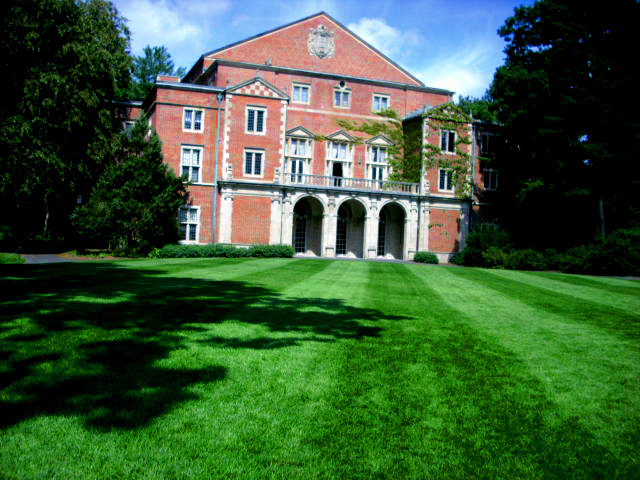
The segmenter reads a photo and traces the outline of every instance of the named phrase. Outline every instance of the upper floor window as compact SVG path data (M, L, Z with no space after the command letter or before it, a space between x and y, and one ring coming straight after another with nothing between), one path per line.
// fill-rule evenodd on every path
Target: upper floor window
M329 144L328 154L328 158L332 160L343 161L350 161L349 152L349 147L347 143L341 142L336 142L330 141Z
M182 176L184 176L190 181L195 183L200 182L200 170L202 159L202 148L200 147L183 146L181 149L181 166Z
M306 104L310 103L310 86L303 84L293 84L293 103L301 103Z
M386 148L384 147L374 146L372 147L371 148L371 162L376 163L386 163Z
M485 190L496 190L498 186L498 171L491 169L483 169L483 182Z
M388 95L374 94L373 97L373 106L372 110L375 112L386 110L390 108L390 98Z
M454 153L455 151L455 131L445 131L447 130L441 132L441 150L445 152Z
M351 91L346 89L335 89L334 92L334 106L341 108L350 108L351 102Z
M368 176L373 180L381 181L386 179L388 175L387 171L388 167L386 162L387 156L387 151L386 147L376 146L371 146L369 149L369 162L368 169L369 173Z
M204 113L202 109L185 108L183 112L183 131L202 132L203 128Z
M312 151L312 143L311 139L287 137L288 168L291 175L291 182L302 183L305 177L302 176L310 170Z
M263 134L266 132L266 108L256 107L251 106L247 107L246 114L246 133Z
M491 135L487 134L483 134L481 135L481 139L480 152L483 154L488 154L492 153L491 150L490 139Z
M439 169L439 191L449 192L453 191L453 171L446 169Z
M245 150L244 174L248 176L262 176L264 168L264 151L258 150Z

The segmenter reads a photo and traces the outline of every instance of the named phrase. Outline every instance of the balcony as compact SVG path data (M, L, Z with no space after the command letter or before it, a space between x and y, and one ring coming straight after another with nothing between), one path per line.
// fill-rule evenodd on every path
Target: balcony
M331 176L283 173L283 184L292 185L322 187L352 190L369 191L376 191L392 193L421 194L420 183L401 182L385 180L376 180L364 178L354 178Z

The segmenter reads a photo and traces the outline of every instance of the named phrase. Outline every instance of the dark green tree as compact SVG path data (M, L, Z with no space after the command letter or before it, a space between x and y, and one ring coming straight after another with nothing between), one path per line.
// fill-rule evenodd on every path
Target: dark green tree
M123 19L110 2L102 0L8 0L0 5L0 19L2 42L0 58L4 79L3 100L0 104L0 194L3 204L0 223L10 230L19 243L35 235L67 235L70 214L76 206L78 196L87 197L99 175L111 158L113 136L115 128L112 100L116 91L128 85L131 59L128 53L129 33Z
M500 187L507 206L513 207L506 217L519 238L534 243L573 244L586 242L613 229L630 225L640 220L636 191L640 185L640 124L638 115L640 88L629 48L636 43L635 27L640 19L640 4L634 0L623 0L613 5L593 0L566 3L553 0L544 0L527 7L519 7L498 32L507 42L505 64L497 70L489 93L497 110L505 151L500 160Z
M186 192L182 178L176 176L163 161L161 142L157 134L150 131L148 121L143 118L130 129L121 134L116 159L102 174L86 205L78 208L74 215L74 223L85 245L91 245L120 251L130 255L146 254L153 248L178 241L177 218L179 207L184 204Z
M460 97L457 104L460 109L470 115L475 119L483 122L494 123L498 120L497 119L494 103L488 92L487 92L480 98L469 96Z
M161 74L172 75L180 77L184 76L186 72L184 67L175 68L174 63L169 52L165 46L145 46L143 56L135 56L132 73L133 81L128 93L129 100L144 100L153 87L157 76Z

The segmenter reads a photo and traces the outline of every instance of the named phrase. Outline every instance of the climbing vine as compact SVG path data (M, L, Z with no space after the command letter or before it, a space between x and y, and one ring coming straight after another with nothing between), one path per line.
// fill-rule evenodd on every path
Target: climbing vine
M446 169L451 171L456 194L459 198L468 198L471 194L471 155L468 147L471 143L471 128L472 117L453 103L446 103L427 110L421 117L403 123L396 111L389 109L378 113L382 121L368 121L357 123L343 119L336 119L335 123L346 131L357 132L371 136L384 135L394 144L387 149L387 158L392 171L390 180L419 183L423 172L433 169ZM441 134L446 131L455 131L455 152L442 152L440 139ZM426 134L432 141L423 143L423 122L426 118ZM320 136L315 140L326 140L328 138ZM363 140L358 138L355 143L362 144Z

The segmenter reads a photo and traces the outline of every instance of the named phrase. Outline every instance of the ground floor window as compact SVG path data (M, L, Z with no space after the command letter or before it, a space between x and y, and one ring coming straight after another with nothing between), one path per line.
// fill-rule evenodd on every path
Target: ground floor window
M338 211L337 225L336 238L336 255L342 255L346 254L347 248L348 211L346 206L342 205Z
M198 242L199 218L199 207L192 207L186 206L180 208L179 214L180 232L180 242Z
M306 241L307 229L308 213L306 205L299 201L294 208L294 236L293 240L295 253L306 253Z

